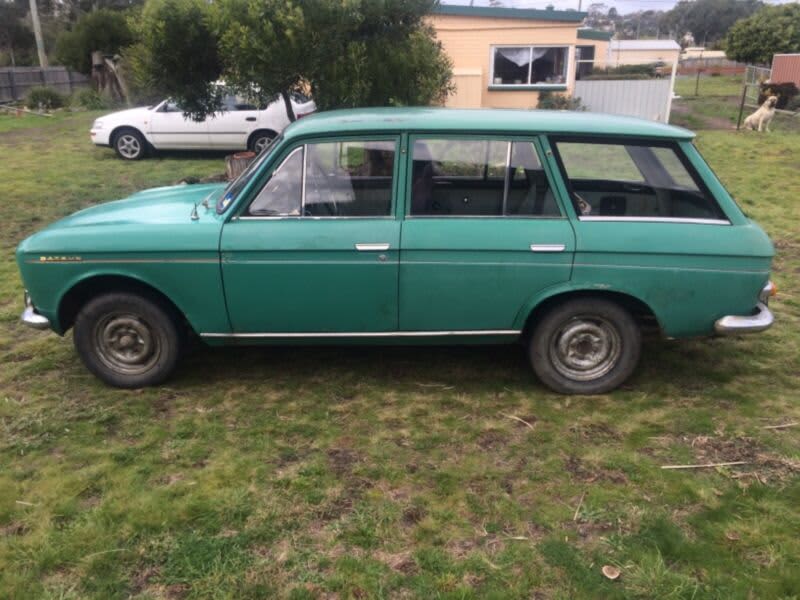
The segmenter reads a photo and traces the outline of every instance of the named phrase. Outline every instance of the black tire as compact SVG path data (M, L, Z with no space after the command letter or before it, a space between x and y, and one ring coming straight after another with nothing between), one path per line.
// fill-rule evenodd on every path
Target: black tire
M124 128L114 133L112 144L114 149L118 156L125 160L140 160L147 154L147 143L142 134L134 128Z
M629 312L614 302L598 298L577 298L555 307L549 311L539 320L532 333L529 344L529 355L533 369L543 383L556 392L567 394L601 394L611 391L626 381L636 369L641 351L641 332L636 322Z
M184 342L183 330L176 315L170 308L153 299L132 293L114 292L97 296L83 306L76 317L74 328L74 345L85 366L100 379L111 386L122 388L135 388L156 385L164 381L174 370L180 357Z
M274 132L266 130L256 132L251 136L248 149L258 154L261 152L275 139L276 135Z

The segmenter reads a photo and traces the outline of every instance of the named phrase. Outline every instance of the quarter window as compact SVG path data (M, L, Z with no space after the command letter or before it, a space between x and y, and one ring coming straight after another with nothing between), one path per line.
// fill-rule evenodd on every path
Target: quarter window
M566 83L568 55L568 47L521 46L517 47L493 47L492 76L492 84L496 86L531 85L562 85Z
M308 144L295 149L273 173L249 208L249 216L358 217L380 217L391 216L396 143L392 140L362 141L364 140Z
M690 219L724 220L726 217L689 163L682 159L677 148L668 144L608 143L569 140L556 142L555 146L565 170L576 212L584 218L600 217Z
M505 140L419 139L414 142L411 190L411 216L561 217L547 178L532 142L512 142Z

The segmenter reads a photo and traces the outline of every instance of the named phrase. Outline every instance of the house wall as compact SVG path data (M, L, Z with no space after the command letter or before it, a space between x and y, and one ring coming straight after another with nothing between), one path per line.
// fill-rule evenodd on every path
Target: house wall
M660 61L670 64L678 61L679 55L679 50L662 50L658 49L654 50L641 50L621 49L623 50L609 49L609 66L613 66L625 64L645 64Z
M571 93L574 86L574 53L577 40L577 24L552 21L536 21L525 19L493 18L453 15L432 15L428 19L435 29L437 36L453 63L456 93L447 100L446 105L456 107L522 108L533 108L537 105L539 92L535 90L490 90L491 62L491 46L496 45L548 45L569 47L569 56L567 70L566 92Z

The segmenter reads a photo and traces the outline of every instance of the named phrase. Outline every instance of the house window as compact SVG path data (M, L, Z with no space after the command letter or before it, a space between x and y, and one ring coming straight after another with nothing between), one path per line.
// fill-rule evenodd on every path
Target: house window
M577 66L576 69L576 79L579 80L587 76L592 74L592 72L595 56L595 46L577 46L576 49L575 58Z
M568 47L519 46L521 47L496 47L492 49L493 55L492 86L534 85L539 86L562 86L566 84L568 56Z

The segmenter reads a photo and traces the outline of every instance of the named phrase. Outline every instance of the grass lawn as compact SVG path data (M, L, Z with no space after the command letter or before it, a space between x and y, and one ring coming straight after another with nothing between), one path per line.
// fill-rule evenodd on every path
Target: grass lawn
M763 335L738 339L648 342L637 376L621 390L601 397L564 397L549 393L534 378L519 347L196 349L168 386L123 392L103 386L81 366L68 340L19 325L22 293L12 250L25 235L76 209L140 189L222 171L220 156L175 155L129 164L89 144L87 129L95 115L77 112L52 119L0 117L0 195L6 204L0 228L0 598L401 598L796 598L800 587L800 427L764 428L800 421L800 171L799 136L777 131L769 136L720 131L701 132L697 144L745 209L767 228L778 248L774 277L781 292L774 306L779 324ZM746 461L738 467L667 471L662 464ZM602 565L618 565L623 575L613 583L601 575Z
M741 76L717 76L701 75L698 86L695 76L682 76L675 79L675 94L680 97L673 100L670 122L693 130L706 129L735 129L738 119L743 85ZM800 117L777 113L770 126L772 131L800 133ZM741 121L754 111L755 107L745 106Z

